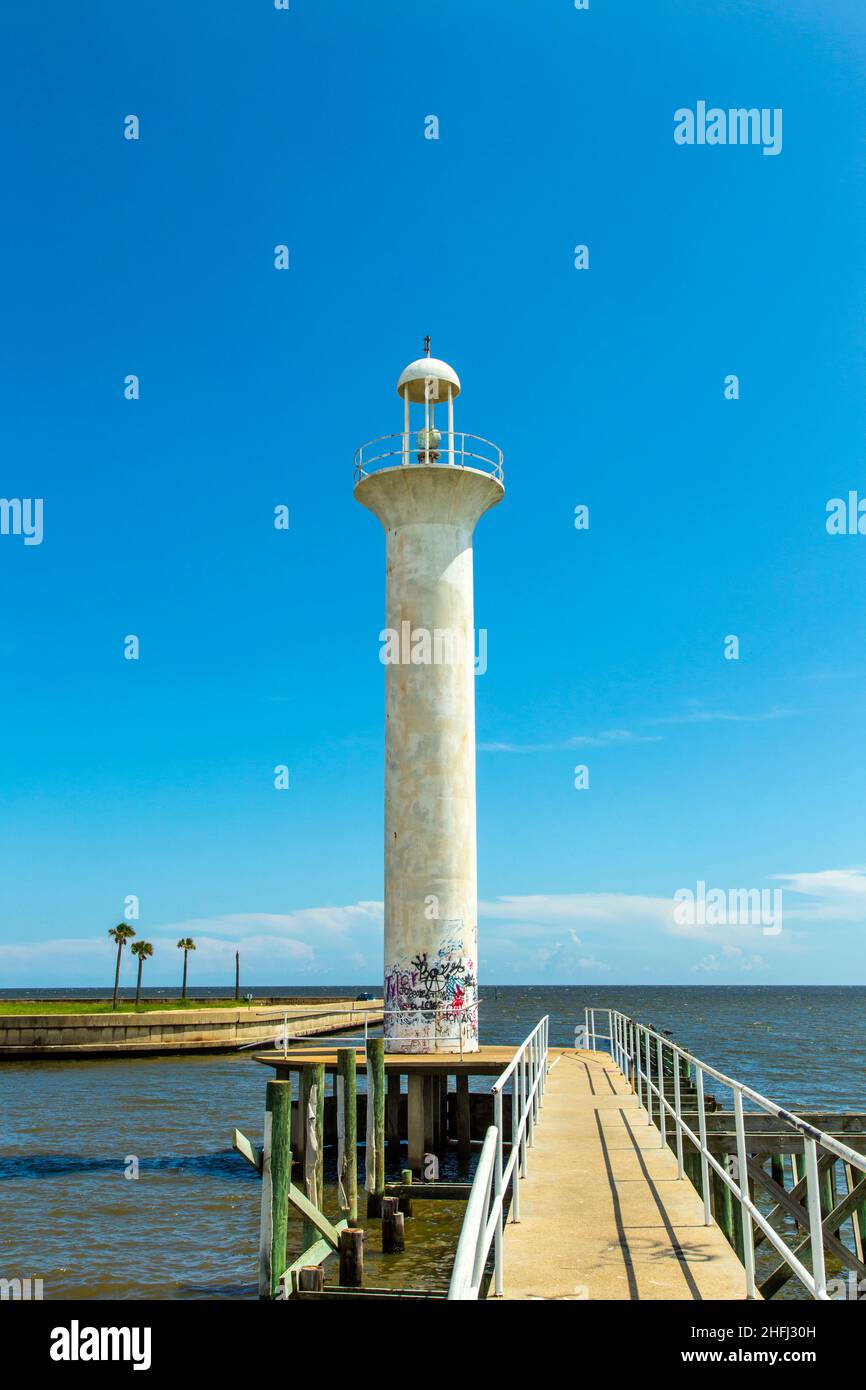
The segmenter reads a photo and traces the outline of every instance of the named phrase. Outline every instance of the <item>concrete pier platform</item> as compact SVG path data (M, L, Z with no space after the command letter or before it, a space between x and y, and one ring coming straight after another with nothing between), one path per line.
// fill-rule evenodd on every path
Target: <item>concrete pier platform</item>
M608 1054L551 1048L550 1071L533 1148L528 1153L528 1175L520 1184L520 1222L505 1225L505 1300L744 1300L746 1274L718 1225L704 1226L702 1201L688 1179L678 1180L675 1154L660 1146L658 1130L649 1124L635 1094Z

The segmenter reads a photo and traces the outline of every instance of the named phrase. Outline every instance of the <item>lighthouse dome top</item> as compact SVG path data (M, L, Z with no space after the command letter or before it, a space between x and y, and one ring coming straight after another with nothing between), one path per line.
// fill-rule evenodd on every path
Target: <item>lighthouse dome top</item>
M444 399L448 393L444 387L450 386L453 399L459 394L461 388L459 378L455 370L445 361L429 356L424 356L410 363L401 373L397 383L397 392L401 397L408 388L409 400L413 402L424 402L426 391L425 383L431 379L441 384L439 398Z

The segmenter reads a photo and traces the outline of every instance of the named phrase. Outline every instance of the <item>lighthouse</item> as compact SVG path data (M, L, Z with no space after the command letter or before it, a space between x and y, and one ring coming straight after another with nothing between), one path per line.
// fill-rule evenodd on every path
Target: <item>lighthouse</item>
M475 760L475 644L473 590L473 533L478 520L504 496L501 450L483 438L455 431L455 403L462 389L458 375L448 363L431 356L427 337L424 356L410 363L399 376L396 389L403 404L403 430L360 447L355 456L355 498L378 518L386 532L386 625L380 636L380 658L385 666L384 968L384 1046L391 1053L464 1053L478 1049L476 783Z

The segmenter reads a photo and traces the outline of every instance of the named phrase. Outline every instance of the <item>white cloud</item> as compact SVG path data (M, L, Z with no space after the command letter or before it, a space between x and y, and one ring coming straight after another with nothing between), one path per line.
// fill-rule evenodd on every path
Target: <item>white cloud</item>
M693 973L716 973L723 969L735 968L745 973L766 968L766 963L759 954L747 954L738 947L728 945L722 949L721 958L712 952L708 954L690 968Z
M866 867L771 875L772 879L782 885L782 893L805 901L795 902L793 906L785 905L785 913L787 917L802 921L841 920L848 921L866 921Z
M797 711L775 706L768 710L742 714L733 712L693 709L682 714L652 719L650 723L668 725L691 724L701 724L718 722L749 723L773 721L794 716Z
M626 927L651 925L666 926L673 920L673 899L618 893L572 893L574 894L505 896L479 902L479 918L502 922L512 919L519 921L533 921L540 924L557 925L573 922L608 924Z
M297 937L326 933L335 936L348 934L360 928L381 928L383 917L383 902L362 901L352 905L299 909L287 914L245 913L186 919L153 927L153 931L163 935L196 935L196 932L229 939L240 942L250 935L260 933L277 937L287 933Z
M510 753L524 753L564 751L580 747L601 747L619 745L638 744L661 741L662 735L643 735L624 729L610 729L595 735L576 735L559 742L530 744L494 743L480 743L477 750L481 752Z

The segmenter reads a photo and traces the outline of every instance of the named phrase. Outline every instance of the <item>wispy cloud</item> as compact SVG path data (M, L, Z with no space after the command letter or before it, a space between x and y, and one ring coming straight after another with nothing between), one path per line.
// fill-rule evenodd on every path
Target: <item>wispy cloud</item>
M645 743L661 741L662 735L642 735L626 729L610 729L594 735L576 735L559 742L528 744L498 743L482 743L478 745L479 751L502 753L523 753L565 751L581 747L599 747Z
M595 734L578 734L558 741L533 743L483 742L478 745L479 752L524 754L531 753L561 752L583 747L605 747L637 745L661 741L664 735L625 728L610 728ZM743 712L694 708L673 715L656 717L645 721L648 726L670 726L727 723L746 724L770 722L797 716L798 711L780 706L774 706L765 710Z
M732 711L693 709L680 714L656 718L650 721L653 724L667 725L704 724L720 722L737 723L760 723L793 717L797 714L796 710L774 706L767 710L743 713Z
M785 908L786 917L804 921L838 920L851 921L866 921L866 867L848 868L772 875L773 880L781 884L784 895L793 894L798 901Z

